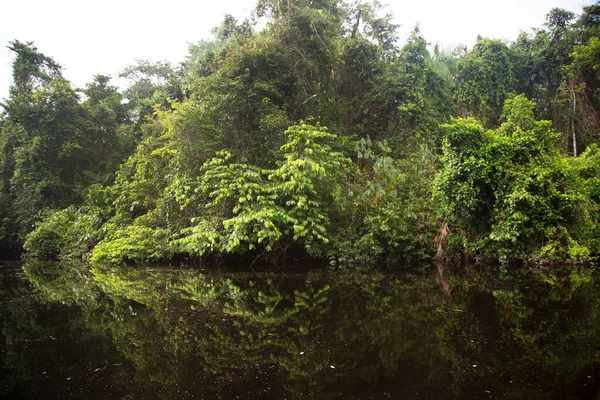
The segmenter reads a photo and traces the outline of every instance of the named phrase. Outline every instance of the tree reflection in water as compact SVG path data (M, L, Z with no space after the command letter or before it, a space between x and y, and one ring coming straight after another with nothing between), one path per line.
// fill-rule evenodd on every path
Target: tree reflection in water
M393 398L435 399L442 398L577 399L592 395L598 375L600 333L598 275L593 269L578 267L547 269L475 268L465 269L445 267L442 275L435 266L423 274L386 275L314 274L305 275L218 273L177 269L143 268L91 269L83 265L26 263L21 277L14 268L4 268L1 292L2 339L4 343L2 371L7 378L0 387L0 396L26 397L86 394L86 398L122 397L126 395L142 398Z

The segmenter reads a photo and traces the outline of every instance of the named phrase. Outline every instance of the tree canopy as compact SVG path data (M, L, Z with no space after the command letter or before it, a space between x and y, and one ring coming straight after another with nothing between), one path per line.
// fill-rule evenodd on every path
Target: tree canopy
M472 255L508 259L583 259L596 255L600 249L598 230L598 129L600 125L598 4L584 7L580 16L561 9L550 10L544 25L509 42L480 37L473 48L443 49L426 41L417 26L402 44L391 16L378 2L260 0L252 15L267 22L261 31L250 18L241 22L227 14L210 39L190 45L188 57L179 65L139 60L120 73L130 84L121 94L106 75L98 75L83 89L76 89L62 76L61 66L30 43L12 41L14 81L0 121L0 249L15 254L23 247L30 255L91 258L96 262L146 261L184 257L261 257L274 260L310 255L342 268L440 256Z

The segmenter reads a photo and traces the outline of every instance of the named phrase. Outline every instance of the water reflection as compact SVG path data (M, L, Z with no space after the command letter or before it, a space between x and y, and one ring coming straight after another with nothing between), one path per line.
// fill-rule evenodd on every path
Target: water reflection
M3 265L0 318L3 344L0 396L20 398L80 397L85 398L275 398L279 399L330 398L364 399L377 398L451 399L455 398L560 399L592 398L599 376L594 364L600 361L600 296L597 273L587 267L528 271L503 268L469 269L431 267L430 273L395 276L229 274L154 268L89 269L80 265L27 263L22 270Z

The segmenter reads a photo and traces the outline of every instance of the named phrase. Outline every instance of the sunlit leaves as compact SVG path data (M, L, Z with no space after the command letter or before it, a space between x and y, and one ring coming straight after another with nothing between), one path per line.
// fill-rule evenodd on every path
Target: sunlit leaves
M201 218L194 222L195 226L187 230L188 235L177 242L188 252L202 254L206 251L241 252L261 247L271 250L282 240L287 238L304 245L307 249L317 243L328 244L327 232L331 214L343 206L342 191L345 177L351 170L352 162L333 147L339 139L325 128L303 124L291 127L286 132L288 141L281 149L285 157L277 169L266 169L247 164L233 162L231 153L222 152L203 166L203 173L194 192L204 193L211 201L205 206L213 210L221 221Z

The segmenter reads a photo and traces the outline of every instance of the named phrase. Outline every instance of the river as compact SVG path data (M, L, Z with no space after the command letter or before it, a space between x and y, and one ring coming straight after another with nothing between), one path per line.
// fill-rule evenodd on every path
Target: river
M220 272L177 268L141 267L96 268L74 263L27 263L0 264L0 398L15 399L309 399L594 399L600 378L600 273L592 267L579 266L544 268L424 266L401 274L358 274L314 272L309 274Z

